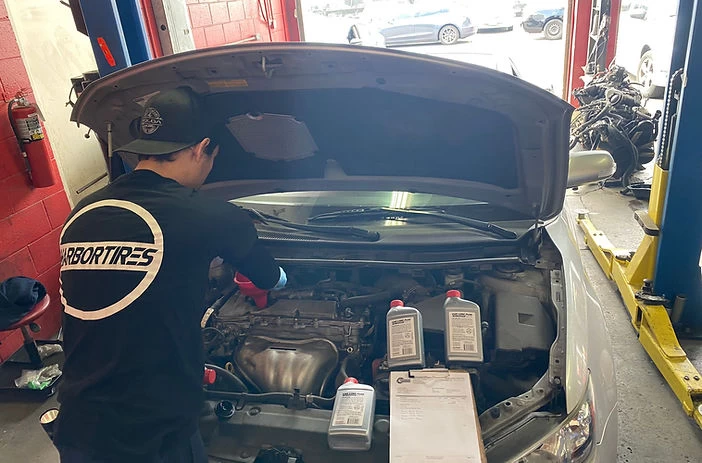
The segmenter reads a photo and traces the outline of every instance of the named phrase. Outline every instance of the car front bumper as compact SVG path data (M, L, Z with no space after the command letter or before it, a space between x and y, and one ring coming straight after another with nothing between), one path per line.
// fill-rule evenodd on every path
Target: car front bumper
M599 442L594 447L591 453L585 461L589 463L603 463L616 461L617 457L618 433L618 428L617 403L615 403L613 408L609 411L609 415L605 419L603 433Z
M543 32L544 22L530 18L526 19L521 25L524 30L529 33L539 33Z

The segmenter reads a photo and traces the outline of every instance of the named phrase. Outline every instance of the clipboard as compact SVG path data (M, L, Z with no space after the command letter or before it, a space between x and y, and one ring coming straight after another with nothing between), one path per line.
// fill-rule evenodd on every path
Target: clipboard
M425 369L390 373L390 463L487 463L469 372L441 369Z

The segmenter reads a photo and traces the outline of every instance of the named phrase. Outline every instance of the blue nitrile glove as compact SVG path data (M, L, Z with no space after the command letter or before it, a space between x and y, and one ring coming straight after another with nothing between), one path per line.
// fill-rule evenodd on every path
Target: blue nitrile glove
M286 273L283 269L282 267L279 267L280 272L280 276L278 281L276 285L272 288L273 291L282 289L286 286L287 282L287 278Z

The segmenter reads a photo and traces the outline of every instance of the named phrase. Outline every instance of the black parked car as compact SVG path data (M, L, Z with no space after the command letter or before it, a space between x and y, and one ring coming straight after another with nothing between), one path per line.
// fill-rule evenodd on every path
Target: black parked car
M523 29L529 33L543 33L546 38L550 40L558 40L562 38L563 34L563 20L565 8L563 7L550 8L540 9L527 14L525 19L522 24Z

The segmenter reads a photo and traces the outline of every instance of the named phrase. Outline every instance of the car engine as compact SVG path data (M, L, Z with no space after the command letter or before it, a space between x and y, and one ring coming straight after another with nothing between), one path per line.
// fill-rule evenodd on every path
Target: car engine
M224 295L215 300L203 319L203 331L208 363L221 369L220 380L210 389L248 394L249 402L259 395L282 393L299 397L311 395L323 400L333 398L337 387L350 375L376 388L380 410L387 410L389 372L386 362L386 338L385 317L391 300L399 299L423 313L427 368L444 366L444 320L443 305L447 289L461 289L464 298L477 303L481 308L485 362L468 366L473 380L478 410L482 412L501 401L530 389L548 369L549 350L556 337L556 314L550 303L549 271L520 264L502 264L480 272L470 269L404 271L369 268L348 269L296 267L286 267L289 279L286 289L269 293L265 307L257 307L252 300L233 287L224 288ZM233 270L221 267L211 286L222 288L232 281Z

